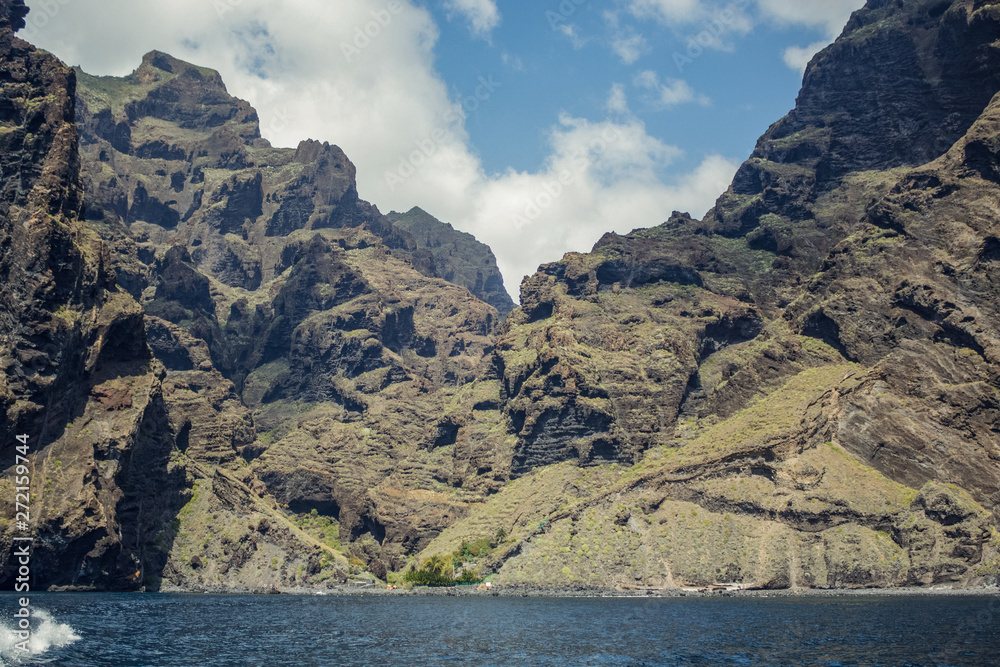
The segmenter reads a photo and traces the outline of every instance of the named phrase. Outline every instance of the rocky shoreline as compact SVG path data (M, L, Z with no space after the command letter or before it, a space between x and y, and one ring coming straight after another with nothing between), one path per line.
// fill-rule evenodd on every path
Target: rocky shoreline
M829 589L782 589L774 590L752 589L735 590L721 589L644 589L640 590L544 588L518 585L496 586L489 590L477 590L477 586L439 587L418 587L410 590L398 589L390 590L380 587L344 586L318 589L302 588L245 590L223 589L186 590L178 589L163 589L162 594L265 595L329 596L334 597L494 597L567 598L809 598L872 597L948 596L959 597L1000 597L1000 587L960 588L942 586L928 587Z

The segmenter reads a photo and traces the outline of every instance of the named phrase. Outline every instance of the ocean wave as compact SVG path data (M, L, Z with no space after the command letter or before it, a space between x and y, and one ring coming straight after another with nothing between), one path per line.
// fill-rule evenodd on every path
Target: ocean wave
M25 659L41 656L51 650L69 645L81 638L70 625L56 621L49 613L43 610L33 610L31 616L33 620L31 635L27 645L27 652L17 646L24 641L20 634L12 626L5 622L0 622L0 666L17 664Z

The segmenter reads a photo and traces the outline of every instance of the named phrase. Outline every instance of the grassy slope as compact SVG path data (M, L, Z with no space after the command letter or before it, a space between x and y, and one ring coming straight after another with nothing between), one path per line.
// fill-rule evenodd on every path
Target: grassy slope
M927 553L914 544L911 533L939 529L917 506L918 492L889 480L830 442L807 443L805 423L837 390L853 382L858 367L848 364L805 370L774 393L706 431L682 448L652 450L637 466L581 468L569 463L543 468L509 486L443 533L420 556L458 552L462 543L492 537L502 527L509 536L481 565L496 570L496 582L560 588L569 586L665 588L727 584L761 587L895 586L919 580L925 571L949 564L949 554L939 546ZM985 513L962 491L937 487L920 492L926 496L938 492L969 508L971 523L985 527Z

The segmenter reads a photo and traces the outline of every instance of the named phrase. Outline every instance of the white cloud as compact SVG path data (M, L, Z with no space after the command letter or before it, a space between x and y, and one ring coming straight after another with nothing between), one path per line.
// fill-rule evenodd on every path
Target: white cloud
M638 19L651 19L674 30L679 41L687 51L701 53L705 48L730 52L736 48L730 37L749 33L754 28L754 20L746 10L752 0L734 0L727 2L720 0L630 0L629 9L632 16ZM616 29L619 22L618 14L605 13L605 20ZM607 19L614 18L614 25Z
M645 39L639 34L624 35L622 34L613 38L612 43L612 47L614 51L621 59L624 64L629 65L634 64L642 55L648 51L648 45Z
M624 232L661 223L676 208L701 216L728 185L738 164L714 155L705 159L694 173L668 175L681 151L649 135L642 124L628 113L624 87L611 88L607 109L616 120L599 122L563 115L548 135L549 156L539 170L487 174L466 132L463 115L505 93L504 69L467 82L456 81L452 92L434 68L434 46L439 34L429 11L410 3L388 4L380 0L340 0L334 12L325 0L212 0L174 0L170 3L136 2L132 0L75 0L62 8L33 39L40 46L94 74L125 74L137 67L143 54L155 48L220 71L231 93L252 102L259 112L263 134L277 146L295 146L301 139L312 138L339 144L358 167L358 193L387 212L419 206L493 246L509 289L516 294L521 277L570 250L586 251L607 231ZM658 100L668 88L679 97L691 97L677 82L658 83ZM405 178L391 179L402 168L410 167ZM391 5L400 11L380 14ZM248 31L256 37L249 43L244 39Z
M596 123L564 115L550 136L552 152L544 168L536 173L510 171L501 177L481 183L476 198L479 202L472 219L476 233L493 247L512 292L518 287L511 277L532 274L539 264L554 261L569 251L587 252L606 231L626 233L635 228L654 226L666 220L672 210L686 210L700 216L706 212L731 181L739 164L715 155L707 158L692 172L667 185L658 174L680 156L680 151L648 135L640 122L633 120L621 123L605 122Z
M823 30L831 41L841 32L852 12L860 8L865 4L864 0L797 0L793 3L786 0L756 0L762 13L767 18L788 25L802 25Z
M682 104L692 102L708 106L712 101L706 96L696 93L686 81L668 78L665 82L660 82L658 75L653 71L647 70L637 74L634 80L634 85L652 91L655 95L654 104L661 108L668 108Z
M606 108L610 114L619 115L630 115L624 84L616 83L613 85L606 104Z
M705 49L732 51L735 46L725 38L731 34L742 35L750 32L756 23L766 22L782 26L805 27L820 31L826 35L826 40L805 46L793 46L784 52L784 61L793 69L802 70L813 55L836 38L852 13L864 5L863 0L755 0L758 10L753 17L747 10L752 0L629 0L628 7L630 14L639 19L653 19L680 32L690 49L698 53ZM614 20L614 27L618 26L618 15L606 11L605 18Z
M630 0L629 9L634 16L641 18L654 18L666 24L674 24L690 22L698 18L702 10L702 6L700 0Z
M447 0L444 5L449 12L461 14L469 22L472 33L477 36L486 37L501 23L501 15L494 0Z
M783 59L786 65L792 69L804 72L808 64L811 60L813 56L828 45L829 41L820 41L805 47L792 46L786 49L783 55Z
M512 55L506 51L501 54L501 62L516 72L525 72L525 66L523 60L518 56Z
M803 72L813 56L823 48L832 43L843 29L852 13L864 5L864 0L801 0L791 3L786 0L756 0L764 17L779 24L805 26L823 31L826 35L826 39L804 46L794 46L787 48L783 54L783 60L791 69Z
M557 33L561 34L569 39L575 49L580 50L585 46L587 40L582 37L577 26L573 24L566 23L556 24L554 28Z

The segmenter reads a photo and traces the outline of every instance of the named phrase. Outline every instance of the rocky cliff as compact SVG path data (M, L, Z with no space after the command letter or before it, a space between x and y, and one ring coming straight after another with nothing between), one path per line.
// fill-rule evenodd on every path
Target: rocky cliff
M0 211L0 303L0 337L4 341L0 353L0 445L8 472L13 473L15 436L26 434L33 453L28 476L33 482L32 520L38 532L34 564L52 573L52 584L72 585L78 580L113 588L129 586L143 566L163 565L143 556L150 529L168 519L180 506L167 491L169 473L164 465L145 477L143 468L169 455L169 446L156 433L164 421L161 374L144 343L142 309L117 285L108 246L81 221L82 197L77 132L74 116L75 76L61 63L13 36L28 11L21 1L0 2L0 167L3 177ZM13 474L2 481L3 549L10 554L16 512ZM14 571L5 561L4 580Z
M272 550L309 575L334 574L348 563L343 554L315 540L249 491L246 474L234 469L233 451L256 436L236 393L212 367L205 344L168 323L152 318L140 304L138 247L123 221L110 216L88 221L86 159L81 159L76 109L77 76L72 70L13 36L27 11L22 2L0 2L3 118L0 135L4 190L2 221L3 310L2 443L5 460L14 464L14 435L27 434L33 454L30 465L32 530L36 538L32 562L35 587L126 590L159 586L164 577L175 579L179 563L196 569L202 562L183 553L189 532L206 521L185 522L194 506L227 527L218 549L231 586L267 584ZM192 364L189 375L174 375L158 361L147 341L147 327L154 342L173 335ZM8 555L15 531L13 474L3 480L3 546ZM6 557L0 578L11 585L14 569ZM188 415L199 423L193 436L185 427Z
M150 494L175 498L170 509L151 523L148 550L158 563L140 576L129 565L132 586L256 586L342 579L366 566L383 577L402 549L415 549L455 517L467 503L450 480L451 455L440 453L454 427L439 419L448 395L477 377L502 316L469 289L511 309L490 250L442 223L422 224L420 243L357 196L353 165L338 147L305 141L296 149L273 149L260 135L255 110L229 95L217 73L153 52L130 77L98 77L61 69L66 79L73 157L76 219L105 249L110 287L134 309L129 342L155 372L160 409L158 460L143 462L151 477L170 472L163 488L149 488ZM115 411L130 403L132 382L108 390ZM105 580L75 576L73 585L106 587ZM429 501L444 508L414 523ZM221 545L205 538L221 531L226 537ZM353 566L343 551L356 542ZM66 585L53 577L41 585ZM437 484L447 492L427 494Z
M416 248L411 255L415 266L422 266L424 274L443 278L450 282L467 287L473 294L497 309L503 319L515 306L504 286L503 279L497 267L496 259L489 247L477 241L472 235L454 230L451 225L440 221L418 207L404 213L392 212L385 217L398 228L410 233L416 242Z
M437 424L443 391L475 379L501 315L464 288L435 277L456 274L446 255L429 261L430 253L357 196L353 166L338 148L310 141L282 151L261 140L254 109L229 95L217 74L153 52L130 78L97 78L71 70L12 36L27 9L16 3L7 6L4 152L5 213L5 442L13 457L14 433L38 434L34 498L40 548L36 585L76 588L248 587L343 579L366 565L386 576L380 558L386 530L398 542L423 539L453 517L447 510L412 527L403 495L429 487L448 465L433 453L451 427ZM457 242L482 254L480 289L497 291L495 262L487 250L463 234ZM459 234L439 222L435 248ZM324 438L332 455L326 459L303 434ZM353 566L344 550L355 540L363 544Z
M4 451L12 453L13 433L32 433L40 587L189 589L322 585L364 575L393 580L412 564L439 555L501 582L557 587L661 588L722 585L769 588L995 584L999 575L1000 431L996 287L998 174L1000 5L979 1L872 1L852 18L838 42L813 58L795 109L770 129L704 221L676 212L660 227L603 237L591 253L568 255L525 280L513 312L490 249L418 209L386 216L358 197L354 166L338 147L305 140L295 149L274 148L261 137L254 108L229 94L217 73L152 51L130 77L95 77L65 67L12 36L25 12L22 3L2 0L2 170L3 363ZM6 469L2 501L12 503L13 468ZM0 546L10 543L15 527L0 523Z
M1000 90L1000 6L987 2L873 2L853 16L841 37L809 64L796 108L767 132L714 209L701 222L676 212L662 227L602 238L591 253L548 264L522 286L521 308L508 319L494 355L506 417L514 433L512 476L525 475L434 542L427 553L448 552L500 528L509 538L480 563L506 582L637 587L732 584L782 588L996 582L1000 461L996 289L992 263L997 231L997 94ZM612 461L618 466L580 467Z

